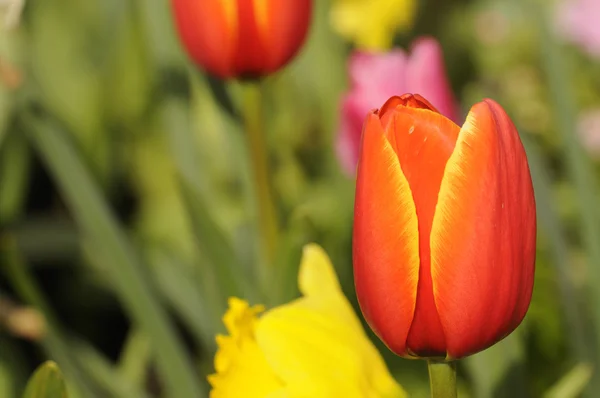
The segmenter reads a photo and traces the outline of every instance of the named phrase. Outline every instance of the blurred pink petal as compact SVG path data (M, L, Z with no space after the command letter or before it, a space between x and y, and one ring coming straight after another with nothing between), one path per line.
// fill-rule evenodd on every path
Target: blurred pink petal
M583 146L588 153L595 158L600 158L600 108L594 108L581 113L578 119L578 127L577 132Z
M585 51L591 55L600 58L600 0L565 0L557 4L556 15L558 28L561 35L567 40L579 46Z
M419 39L413 43L411 55L406 74L407 87L409 92L420 94L430 101L437 109L441 113L452 120L458 123L458 111L455 99L446 75L442 49L438 42L433 39L427 38Z
M413 43L410 54L399 48L386 53L355 52L349 59L350 90L344 97L341 104L339 130L336 145L337 154L343 168L349 175L354 175L358 158L363 123L369 111L382 105L389 97L407 93L420 94L428 100L444 115L455 121L458 117L458 108L446 76L442 50L438 42L432 38L420 38Z

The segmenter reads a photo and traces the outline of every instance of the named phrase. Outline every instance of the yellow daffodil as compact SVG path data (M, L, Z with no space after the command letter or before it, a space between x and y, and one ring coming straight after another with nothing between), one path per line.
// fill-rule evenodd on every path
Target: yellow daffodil
M265 312L262 306L250 307L247 302L236 298L230 298L229 309L223 319L230 335L217 337L218 349L215 359L216 374L209 376L209 381L212 386L211 398L305 398L327 398L341 397L350 398L403 398L407 395L391 376L381 356L366 335L352 307L343 294L331 263L325 252L317 244L305 245L299 275L299 287L304 297Z
M395 32L411 28L414 18L417 4L416 0L333 0L330 16L333 27L339 34L356 44L358 48L369 50L384 50L389 48L393 43Z

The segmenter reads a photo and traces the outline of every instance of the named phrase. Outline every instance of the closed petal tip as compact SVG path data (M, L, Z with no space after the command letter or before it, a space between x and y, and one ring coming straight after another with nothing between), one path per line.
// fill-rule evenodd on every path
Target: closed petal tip
M400 107L406 107L413 108L426 109L434 112L439 113L435 107L426 99L422 95L416 94L407 93L400 96L394 96L387 100L383 106L379 110L377 114L382 118L389 112Z

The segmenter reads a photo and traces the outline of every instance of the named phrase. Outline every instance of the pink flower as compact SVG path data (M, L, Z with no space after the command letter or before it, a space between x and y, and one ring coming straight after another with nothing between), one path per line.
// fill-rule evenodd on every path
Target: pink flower
M594 108L583 112L579 115L577 132L583 146L591 156L597 159L600 158L600 108Z
M600 57L600 0L566 0L561 2L557 5L556 14L558 29L562 36L569 41L579 46L588 53L593 56Z
M383 103L391 96L409 93L422 95L444 115L458 123L458 108L446 76L442 50L438 42L432 38L420 38L413 43L410 54L401 49L396 49L386 53L355 52L349 60L350 90L342 100L340 126L336 144L338 157L344 170L351 175L355 175L363 123L368 112Z

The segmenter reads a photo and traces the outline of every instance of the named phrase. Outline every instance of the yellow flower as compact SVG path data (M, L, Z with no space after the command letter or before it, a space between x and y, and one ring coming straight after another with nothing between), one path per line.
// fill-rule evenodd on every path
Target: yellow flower
M398 31L410 28L413 22L417 5L416 0L333 0L330 16L333 27L339 34L353 42L361 49L372 50L384 50L390 48L393 42L394 34Z
M299 287L304 297L270 310L257 317L264 309L260 306L251 307L243 300L231 298L229 302L230 307L223 319L230 335L216 337L219 349L215 357L216 374L210 375L208 379L213 388L210 394L211 398L310 398L373 398L377 397L402 398L407 395L391 376L381 356L366 335L352 307L343 294L330 261L323 249L316 244L305 246L299 274Z

